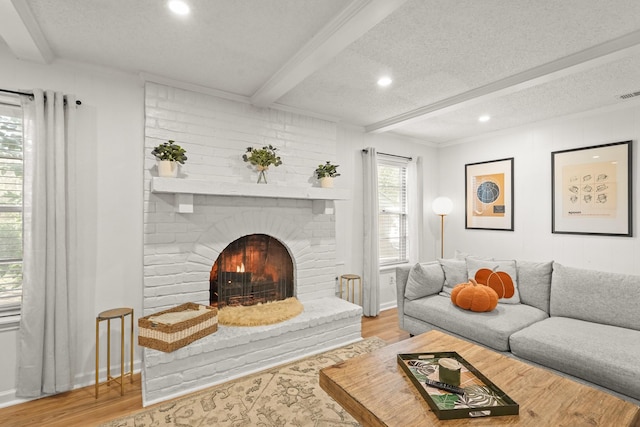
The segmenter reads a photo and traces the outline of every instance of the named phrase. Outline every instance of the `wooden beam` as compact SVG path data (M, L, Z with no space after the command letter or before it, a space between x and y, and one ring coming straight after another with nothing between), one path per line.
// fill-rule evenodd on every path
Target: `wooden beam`
M348 46L401 6L407 0L353 0L347 7L326 25L287 62L259 89L251 97L251 103L260 107L265 107L273 103L280 98L307 77L318 70Z
M0 36L7 44L15 56L20 59L33 61L41 63L49 63L53 61L54 55L47 42L26 1L27 0L4 0L0 2Z
M392 130L402 126L492 99L552 81L568 75L573 74L627 57L640 52L640 29L631 33L542 65L448 98L365 126L365 132L379 133Z

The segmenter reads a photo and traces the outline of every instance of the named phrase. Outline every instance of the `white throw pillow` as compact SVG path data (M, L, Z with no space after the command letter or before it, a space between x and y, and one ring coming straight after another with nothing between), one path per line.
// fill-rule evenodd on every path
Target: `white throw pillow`
M465 260L449 259L438 259L444 273L445 279L444 285L441 294L439 295L450 296L454 287L459 284L468 282L467 268Z
M434 262L427 263L418 263L413 266L409 273L405 290L405 299L413 300L427 296L436 294L442 290L444 279L444 274L439 264Z

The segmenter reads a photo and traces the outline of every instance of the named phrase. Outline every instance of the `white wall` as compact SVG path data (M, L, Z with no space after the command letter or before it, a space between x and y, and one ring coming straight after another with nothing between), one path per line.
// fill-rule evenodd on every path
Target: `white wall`
M553 260L566 265L607 271L640 274L640 241L637 236L640 223L640 213L635 199L633 203L633 217L634 237L617 237L551 234L551 152L561 150L629 140L633 140L633 176L634 196L640 187L637 171L640 157L637 141L640 137L640 107L638 102L627 102L624 108L609 108L537 124L443 148L438 151L438 180L440 192L454 200L454 211L446 219L445 232L446 256L453 256L456 249L473 254L503 258L537 260ZM515 231L464 230L464 178L465 164L500 159L514 156L514 209Z
M74 94L83 102L77 110L79 173L77 198L80 202L78 217L79 254L77 261L79 282L77 339L79 348L76 357L79 384L92 384L95 361L95 317L99 312L109 308L128 306L141 313L142 282L143 144L143 84L136 76L123 74L107 69L68 63L56 63L46 66L16 59L0 45L0 89L29 90L35 88L51 89ZM12 401L15 385L15 346L17 335L16 330L0 333L0 406Z

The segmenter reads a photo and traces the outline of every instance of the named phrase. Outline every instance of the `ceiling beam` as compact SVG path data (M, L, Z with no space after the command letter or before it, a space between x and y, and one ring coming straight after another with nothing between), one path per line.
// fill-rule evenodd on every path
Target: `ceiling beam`
M2 37L13 53L19 59L28 60L43 63L49 63L54 60L54 55L47 42L26 1L27 0L2 0L0 3L0 37Z
M615 61L640 52L640 29L617 38L556 60L468 91L387 119L365 126L365 132L377 133L389 131L402 126L502 96L545 83L598 66Z
M257 106L266 107L280 98L311 74L315 72L327 63L344 49L401 6L407 0L354 0L326 25L287 62L259 89L251 97L251 103Z

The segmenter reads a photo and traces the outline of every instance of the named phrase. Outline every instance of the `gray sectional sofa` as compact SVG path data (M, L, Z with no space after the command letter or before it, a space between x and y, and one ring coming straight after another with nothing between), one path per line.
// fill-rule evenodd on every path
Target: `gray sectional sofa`
M547 368L586 384L590 384L640 406L640 276L636 276L574 268L551 262L511 261L518 296L515 301L502 302L491 312L480 313L463 310L452 303L449 294L455 284L465 282L472 271L466 268L476 261L469 258L441 260L396 268L398 315L400 328L414 335L434 329L460 337L527 362Z

